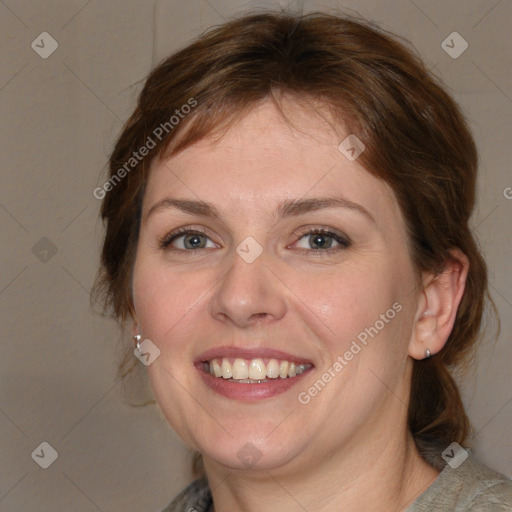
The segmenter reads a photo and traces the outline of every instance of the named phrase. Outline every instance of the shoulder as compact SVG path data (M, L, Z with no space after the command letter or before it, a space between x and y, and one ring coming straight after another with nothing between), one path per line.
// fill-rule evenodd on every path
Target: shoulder
M495 512L508 511L512 511L512 480L503 475L492 470L482 464L475 459L471 460L475 468L475 477L480 479L480 485L475 485L475 491L472 495L470 504L473 508L469 510L483 510Z
M419 512L435 510L440 512L444 511L456 512L460 511L487 512L512 512L512 480L482 464L469 452L468 458L457 467L446 466L432 485L408 508L406 512Z
M194 481L176 496L171 502L158 512L210 512L212 507L212 499L210 490L206 478L201 478Z

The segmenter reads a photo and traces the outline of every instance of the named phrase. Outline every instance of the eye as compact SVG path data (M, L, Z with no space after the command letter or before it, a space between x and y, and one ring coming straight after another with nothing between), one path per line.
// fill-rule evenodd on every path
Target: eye
M301 234L298 242L294 245L302 252L330 253L336 252L348 248L351 244L350 239L345 236L323 228L315 228Z
M352 244L348 237L324 228L314 228L300 234L298 242L294 245L300 252L310 253L315 253L323 255L339 251L347 248ZM220 246L212 241L208 235L202 230L186 228L180 228L159 240L159 246L161 249L178 251L194 251L200 249L204 249L219 248Z
M182 228L167 235L158 242L161 249L176 250L183 250L187 251L191 250L211 248L218 248L219 246L210 240L208 236L203 231L190 229L186 228Z

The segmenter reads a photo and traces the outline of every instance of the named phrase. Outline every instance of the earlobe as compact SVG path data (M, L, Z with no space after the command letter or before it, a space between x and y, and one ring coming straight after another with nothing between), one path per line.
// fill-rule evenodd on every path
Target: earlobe
M442 272L436 275L429 274L424 277L424 285L420 295L409 348L409 356L415 359L424 359L429 356L433 356L442 350L453 328L458 308L463 295L469 266L469 261L466 255L456 248L450 251L451 258L448 259Z

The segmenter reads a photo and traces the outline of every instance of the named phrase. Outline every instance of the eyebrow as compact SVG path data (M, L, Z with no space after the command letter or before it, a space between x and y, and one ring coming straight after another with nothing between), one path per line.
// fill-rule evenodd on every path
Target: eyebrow
M374 217L361 205L341 197L324 197L322 198L316 198L289 200L282 202L278 207L276 211L278 217L282 218L293 217L320 210L331 208L346 208L361 213L376 225ZM153 205L149 210L146 216L146 220L155 213L168 209L176 209L189 214L218 219L223 218L220 212L213 204L200 200L193 200L174 198L165 198Z

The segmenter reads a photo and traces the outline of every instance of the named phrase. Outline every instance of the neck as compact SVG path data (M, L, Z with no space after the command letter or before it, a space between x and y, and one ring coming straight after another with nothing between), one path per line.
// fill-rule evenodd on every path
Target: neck
M233 471L205 458L205 468L214 500L215 512L257 512L311 510L318 512L337 510L345 512L395 510L404 510L434 481L438 473L421 458L410 435L406 433L391 439L385 435L381 435L370 443L351 442L350 447L328 456L324 455L322 459L294 470L283 467L276 469L256 471Z

